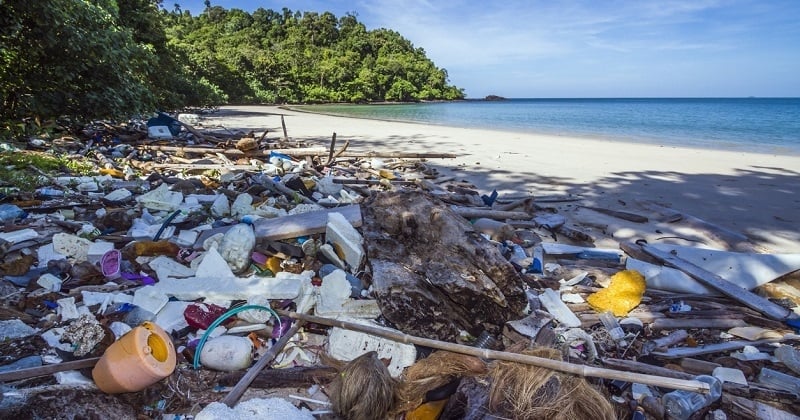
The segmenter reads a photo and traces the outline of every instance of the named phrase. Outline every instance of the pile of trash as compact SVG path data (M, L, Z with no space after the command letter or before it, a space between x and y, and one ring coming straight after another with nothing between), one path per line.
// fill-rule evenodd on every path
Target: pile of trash
M796 348L800 294L796 289L800 255L758 253L737 235L713 231L729 249L712 249L667 243L625 242L615 249L594 246L599 230L567 219L576 197L515 197L483 192L456 177L442 177L429 159L453 157L443 153L349 152L349 143L318 146L290 140L282 117L283 136L200 129L201 115L161 116L120 126L96 122L80 138L32 139L24 151L4 143L0 156L3 169L37 185L3 182L0 206L0 374L2 416L69 418L93 413L128 418L342 418L346 419L545 418L790 418L800 410L800 351ZM658 213L664 223L711 224L651 203L639 213L587 206L583 208L636 225ZM36 162L56 153L85 166L82 174L38 168Z

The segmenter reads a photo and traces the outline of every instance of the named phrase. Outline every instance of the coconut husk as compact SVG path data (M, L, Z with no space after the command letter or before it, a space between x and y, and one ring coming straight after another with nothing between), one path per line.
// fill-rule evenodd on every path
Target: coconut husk
M399 413L406 412L414 409L423 403L428 392L443 386L457 378L487 374L488 370L486 363L477 357L445 351L436 351L426 358L420 360L406 369L397 391L397 406L395 411Z
M591 418L597 420L613 420L617 418L613 407L603 395L583 378L535 366L503 361L497 361L492 364L489 374L491 381L489 397L489 408L493 413L515 419L541 419L564 420ZM561 352L551 348L540 347L519 352L527 355L561 360Z
M347 363L331 383L328 392L332 410L339 416L346 420L380 420L385 419L394 406L396 382L392 377L384 363L379 359L376 352L370 351Z

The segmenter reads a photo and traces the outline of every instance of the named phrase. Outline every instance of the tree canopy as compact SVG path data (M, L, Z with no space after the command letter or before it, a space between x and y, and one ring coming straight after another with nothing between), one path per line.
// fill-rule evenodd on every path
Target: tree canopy
M449 100L464 98L464 91L450 84L446 70L437 67L422 50L391 29L367 30L354 13L338 17L329 12L258 9L253 12L208 5L200 15L194 17L177 3L168 11L160 0L3 0L0 4L0 121L8 128L8 122L29 118L39 120L65 116L80 119L127 117L140 112L227 103L290 103Z
M299 12L284 8L280 11L260 8L251 13L236 9L227 10L218 6L209 6L198 17L177 9L168 14L167 31L169 45L184 53L194 74L225 94L229 101L240 103L407 101L464 98L463 91L449 84L446 70L437 68L421 48L416 48L398 33L387 29L367 30L354 13L338 18L330 12Z

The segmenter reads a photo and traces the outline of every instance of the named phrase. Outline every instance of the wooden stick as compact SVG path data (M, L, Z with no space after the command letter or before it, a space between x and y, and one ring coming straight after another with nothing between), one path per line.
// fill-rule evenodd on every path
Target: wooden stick
M149 145L141 145L139 149L172 152L197 153L215 153L219 152L227 155L242 156L267 156L272 152L284 154L295 157L316 156L324 156L329 154L329 149L324 147L307 147L268 149L245 153L237 149L225 149L205 147L187 147L171 146ZM422 159L445 158L457 158L458 154L448 153L404 152L384 152L378 151L364 152L348 151L344 150L349 143L349 139L345 144L345 147L335 154L334 158L338 157L367 158L377 157L384 158Z
M729 297L762 314L772 319L781 321L786 319L791 316L796 317L793 312L766 299L750 292L726 280L719 276L674 255L651 246L644 246L642 250L664 263L684 272L701 283L717 290Z
M696 328L715 329L722 329L726 330L732 328L741 327L745 327L750 324L741 319L713 318L701 318L697 319L683 318L662 318L654 321L651 325L652 330L669 330L681 328L687 328L692 329Z
M532 365L580 376L620 380L674 389L686 390L701 393L708 393L710 388L708 384L693 380L684 380L625 372L614 370L574 364L557 360L507 352L482 349L470 346L407 335L401 332L339 320L278 310L279 315L314 323L342 328L347 330L360 332L389 339L401 343L412 344L470 355L486 359L502 360Z
M531 219L532 217L529 213L525 212L503 211L470 207L455 206L451 206L451 208L454 212L467 219L478 218L486 218L500 220L513 219L522 220Z
M100 359L100 357L91 358L71 361L55 364L15 370L4 372L0 372L0 383L13 381L43 376L59 372L93 367Z
M328 159L325 165L326 166L330 165L333 161L334 157L336 140L336 132L333 132L331 141L330 145L330 149Z
M278 354L282 350L305 323L305 320L298 320L285 335L284 335L263 355L259 359L247 372L231 390L220 402L232 408L237 403L243 394L259 373L271 363Z
M688 357L692 357L700 355L736 350L748 346L757 346L770 343L777 343L792 340L800 340L800 335L790 334L786 334L784 337L758 340L754 341L743 340L739 340L707 345L696 347L681 347L671 348L665 351L654 351L650 354L660 357L670 359Z
M333 184L334 183L346 185L379 185L384 183L388 181L392 184L399 185L415 185L418 183L415 181L399 180L387 180L365 179L334 178L332 180Z
M345 142L341 149L332 155L331 160L328 164L329 165L333 165L331 164L335 163L335 159L343 155L349 146L350 145L350 141L349 140L345 140Z
M678 379L690 379L694 378L694 375L666 368L630 360L607 358L601 360L603 364L610 368L638 372L650 375L654 375L668 377Z
M523 207L525 211L532 211L533 209L534 198L532 197L522 199L503 204L498 203L491 207L493 210L506 211L511 211L519 207Z
M284 115L281 115L281 122L283 133L283 137L284 141L288 141L288 137L287 130L284 118Z
M158 163L145 163L140 167L153 168L163 168L181 170L210 170L219 169L242 170L256 170L263 169L263 167L252 165L220 164L180 164Z

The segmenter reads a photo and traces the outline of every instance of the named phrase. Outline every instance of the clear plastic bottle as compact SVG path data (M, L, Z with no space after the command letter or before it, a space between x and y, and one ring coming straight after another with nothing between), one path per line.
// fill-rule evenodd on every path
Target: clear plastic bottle
M713 376L705 375L700 375L694 379L710 385L710 393L704 394L683 390L678 390L665 394L662 398L665 408L666 413L673 418L680 420L685 420L700 409L709 405L721 397L722 389L722 382Z
M620 342L624 338L626 334L622 329L616 317L609 311L600 313L599 318L602 323L608 331L612 339L616 342Z

